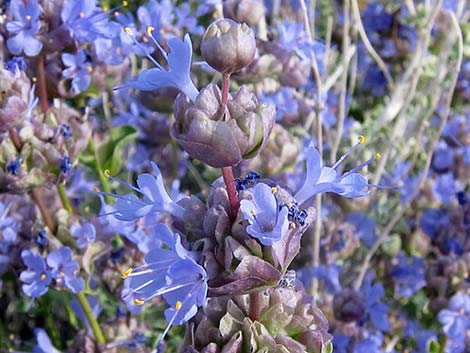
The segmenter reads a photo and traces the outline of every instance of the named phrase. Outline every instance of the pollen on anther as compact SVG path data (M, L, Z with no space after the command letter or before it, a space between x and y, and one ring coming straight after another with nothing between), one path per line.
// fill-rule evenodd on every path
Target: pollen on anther
M30 15L26 15L25 17L27 21L28 19L28 22L31 18L31 16Z
M103 12L108 12L109 10L109 8L105 6L105 7L102 8Z
M37 78L36 77L32 77L32 81L34 84L37 80Z
M381 154L379 153L377 153L374 155L376 159L380 159L381 158Z
M103 172L103 173L107 179L108 178L110 177L110 171L107 169L106 168Z
M121 278L124 279L128 277L128 276L133 270L134 269L130 268L129 269L122 273L121 274Z
M276 187L272 187L271 190L273 194L277 193L278 192L278 188Z
M89 65L87 67L86 65L86 70L91 73L93 71L93 67Z
M359 142L362 144L364 144L366 140L365 136L364 135L360 135L358 138Z
M134 300L134 304L139 305L143 305L145 302L146 301L135 298Z
M47 274L42 273L40 276L40 280L43 281L45 280L47 276L45 275Z
M181 301L177 301L175 305L175 309L178 310L180 310L182 306L182 302Z
M296 227L295 223L294 222L290 222L289 224L289 228L291 229L295 229Z
M132 29L129 27L124 27L124 31L129 34L133 34Z
M251 210L250 213L253 217L254 216L256 215L256 212L253 210Z
M123 1L122 4L124 7L128 6L128 1Z
M99 188L95 187L94 186L93 191L97 193L100 192Z
M80 12L79 15L82 19L85 15L83 12Z
M148 26L146 30L147 36L149 36L149 38L152 34L152 32L156 29L152 26Z

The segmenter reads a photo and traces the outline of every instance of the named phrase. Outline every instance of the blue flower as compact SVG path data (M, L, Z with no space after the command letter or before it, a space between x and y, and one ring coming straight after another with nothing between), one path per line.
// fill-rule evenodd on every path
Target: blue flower
M70 231L71 235L76 238L76 243L78 248L82 249L86 247L90 243L95 241L96 235L96 231L94 225L91 223L86 222L82 226L78 223L71 224Z
M411 297L413 294L426 285L425 274L423 264L423 260L413 257L411 263L403 252L400 252L396 258L398 262L392 271L392 275L395 279L396 292L402 297L407 298Z
M6 167L7 172L13 175L18 175L22 170L21 164L23 160L22 159L21 157L17 157L17 158L7 164Z
M67 53L63 53L61 56L62 61L66 67L62 72L62 76L68 79L72 80L71 86L74 93L78 94L84 91L89 87L91 80L90 74L93 70L91 59L90 55L83 49L75 55Z
M465 341L466 331L470 329L470 296L463 294L456 294L450 300L448 309L441 310L438 315L438 320L443 326L443 330L447 336L457 341Z
M372 247L376 239L376 235L375 231L376 223L373 219L367 217L364 213L360 212L353 212L348 214L345 221L355 226L354 235L358 237L363 243L369 247Z
M33 349L33 353L62 353L59 351L53 346L51 341L45 330L44 330L40 328L36 328L34 331L36 337L37 343L37 344Z
M77 277L79 273L79 266L77 262L72 260L72 250L68 247L64 246L48 255L46 260L48 265L52 270L52 275L53 277L59 285L63 285L69 289L72 293L76 294L84 290L85 284L84 279Z
M388 309L387 305L381 302L381 300L384 294L384 289L382 284L378 283L372 284L372 279L367 279L361 288L361 292L363 293L365 300L366 310L372 322L376 328L384 332L388 332L390 328L390 324L388 316Z
M34 242L40 246L43 247L45 247L47 244L48 239L47 238L46 232L43 228L42 230L38 232L38 233L34 238Z
M322 166L320 154L311 142L308 147L306 153L306 178L303 185L295 195L295 199L301 204L308 200L317 194L325 192L332 192L347 198L354 198L363 196L369 193L369 187L373 186L368 183L365 177L355 171L360 169L376 160L380 155L376 155L364 163L339 176L336 168L345 160L347 156L360 146L365 140L363 136L360 135L359 142L346 153L331 167Z
M267 104L276 106L276 121L280 121L286 117L288 121L289 116L294 116L294 117L298 115L298 102L293 95L295 91L290 87L283 87L277 91L273 93L266 94L262 93L260 95L260 100Z
M20 274L20 279L23 283L22 288L23 292L34 299L46 293L48 289L48 287L52 280L52 275L41 255L30 250L25 249L20 253L24 263L28 268Z
M104 192L99 193L111 196L118 199L114 206L115 210L114 214L117 219L124 221L131 221L142 217L152 212L164 212L169 213L178 218L183 218L185 210L170 198L165 188L162 175L158 167L155 163L151 163L155 176L148 173L140 174L137 179L137 188L120 180L110 177L112 179L136 191L144 196L143 199L139 199L135 194L118 195Z
M448 213L444 210L436 209L425 209L422 214L420 220L419 224L424 233L432 239L436 237L442 230L446 229L449 225L450 221Z
M459 187L459 182L455 180L455 179L452 173L447 173L438 176L435 181L434 185L433 190L434 195L444 204L448 204L453 200L455 195L457 191L461 190L461 187Z
M375 334L356 344L354 348L353 353L385 353L385 351L381 349L380 348L383 342L383 335L379 332Z
M257 239L265 246L271 246L282 238L289 228L288 211L288 207L283 207L279 211L279 204L274 192L278 190L263 183L257 183L253 189L253 200L242 200L240 203L240 210L247 221L251 224L247 226L246 230L248 234Z
M190 100L194 101L199 92L192 81L190 75L190 71L192 55L192 45L190 37L186 34L183 41L175 37L168 40L168 45L170 49L170 53L166 53L161 47L152 35L153 27L149 27L147 33L150 38L152 38L166 60L170 69L166 70L154 59L148 53L148 57L157 67L150 69L146 69L139 74L136 79L128 81L124 86L129 86L140 90L149 91L164 87L175 87L184 93ZM133 35L131 28L124 29L131 35Z
M12 0L10 4L10 11L15 19L15 21L8 21L6 25L6 30L15 35L7 40L7 47L12 54L17 55L24 51L25 54L29 56L36 56L42 49L42 43L34 37L40 27L39 17L40 13L40 9L37 0L30 0L26 2L22 0Z
M191 319L196 313L198 308L204 304L207 294L207 272L193 258L194 254L186 250L182 245L179 235L172 232L164 223L156 226L156 232L168 248L153 249L145 257L145 264L135 269L130 269L121 275L122 278L130 278L129 289L124 298L132 297L136 305L141 305L157 296L162 295L170 306L165 312L168 325L161 337L160 342L171 325L179 325Z
M72 37L79 41L90 42L101 37L112 37L114 27L108 25L108 14L96 6L96 0L77 0L73 1L66 1L61 11L61 17L64 26L69 32Z
M22 71L26 70L27 66L25 60L24 61L23 57L19 57L15 56L9 61L5 63L5 69L13 73L15 73L18 71Z
M68 156L64 156L60 158L59 165L60 172L64 174L68 174L70 171L72 167L72 163L69 157Z

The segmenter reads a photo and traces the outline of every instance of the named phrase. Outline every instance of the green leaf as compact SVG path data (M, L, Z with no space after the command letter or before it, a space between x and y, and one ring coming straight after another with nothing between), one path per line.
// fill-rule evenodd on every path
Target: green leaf
M429 340L427 344L427 352L430 353L440 353L441 351L441 347L439 343L435 340Z
M333 346L332 342L328 342L324 347L323 345L322 352L323 353L332 353L333 351Z
M393 234L381 245L381 249L385 252L384 253L390 257L392 257L396 256L399 251L401 250L402 244L400 236L397 234Z
M124 147L137 137L138 133L134 127L128 125L124 125L111 129L108 142L99 146L98 149L97 154L100 164L103 169L108 169L111 174L114 175L118 174L124 162Z

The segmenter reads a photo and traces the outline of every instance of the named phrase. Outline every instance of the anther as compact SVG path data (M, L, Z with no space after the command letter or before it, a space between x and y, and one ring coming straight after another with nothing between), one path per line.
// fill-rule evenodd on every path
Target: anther
M82 19L85 15L83 12L80 12L79 15Z
M381 154L380 153L376 153L375 156L376 159L380 159L381 158Z
M46 279L46 274L42 273L40 276L40 280L43 281Z
M128 1L123 0L125 1L122 2L122 4L124 7L128 6Z
M175 305L175 309L178 310L180 310L182 306L182 302L181 301L177 301Z
M134 300L134 304L139 305L143 305L145 302L146 301L135 298Z
M289 224L289 228L291 229L295 229L296 227L295 223L294 222L290 222Z
M251 210L250 213L253 217L254 216L256 215L256 212L253 210Z
M110 171L107 169L106 168L103 172L103 173L107 179L108 178L110 177Z
M95 187L93 187L93 191L97 193L100 192L99 188Z
M87 65L89 66L86 66L86 70L91 73L93 71L93 67L91 65Z
M133 33L132 29L129 27L124 27L124 31L129 34L132 35Z
M273 194L277 193L278 192L278 188L276 187L272 187L271 190Z
M362 145L363 144L364 144L366 140L365 136L364 135L360 135L359 137L358 135L358 139Z
M32 81L33 83L37 82L37 78L36 77L32 77Z
M156 29L152 26L148 26L146 30L147 36L149 36L149 38L152 34L152 32Z
M129 269L122 273L121 274L121 278L123 279L127 278L129 274L132 274L130 273L134 270L131 268L129 268Z
M108 12L109 10L110 9L106 6L102 8L103 12Z
M30 15L26 15L25 17L27 21L28 19L28 22L31 18L31 16Z

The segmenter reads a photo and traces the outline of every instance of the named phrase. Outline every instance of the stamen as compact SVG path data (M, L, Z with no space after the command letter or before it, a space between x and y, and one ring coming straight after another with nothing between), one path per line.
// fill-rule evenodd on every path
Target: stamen
M45 275L47 274L43 273L40 275L40 280L43 281L45 280L47 276Z
M89 66L86 66L86 70L91 73L93 71L93 67L91 65L87 65Z
M146 301L135 298L134 300L134 304L139 305L143 305L145 302Z
M278 191L278 187L272 187L271 190L273 194L277 193Z
M33 83L36 83L37 81L37 77L32 77L32 79L31 79Z
M365 142L365 137L362 135L361 134L358 138L359 142L357 143L344 154L340 157L336 163L330 168L335 169L349 156L349 155L357 149L359 148L359 146Z
M152 36L152 32L156 29L152 26L148 26L146 30L147 36L151 37Z
M253 210L251 210L250 213L252 216L256 216L256 212Z
M97 193L101 192L99 191L101 190L97 187L93 187L93 191Z
M357 171L362 169L375 161L381 157L380 153L376 153L375 155L365 162L359 165L347 172L343 174L344 175L340 178L343 178Z
M110 171L107 169L106 168L103 172L103 173L107 179L108 178L110 177Z
M129 269L122 273L121 274L121 278L123 279L127 278L129 274L132 274L130 273L134 270L131 268L129 268Z
M381 154L380 153L376 153L375 156L376 159L380 159L381 158Z
M295 223L294 222L290 222L289 224L289 228L291 229L295 229L296 227Z
M133 35L133 32L131 28L129 27L124 27L124 31L129 34L132 35Z
M85 15L83 12L80 12L79 15L82 19Z
M31 18L31 16L30 15L27 15L26 14L25 19L29 21Z
M124 27L124 31L131 36L131 37L134 42L145 54L148 59L156 66L160 69L160 70L165 71L163 67L151 56L147 49L142 44L138 42L131 28L127 27ZM158 45L159 49L161 48L157 41L157 47ZM165 53L164 55L166 58L166 53L163 51ZM156 42L154 38L153 40Z
M181 301L177 301L175 305L175 309L178 310L180 310L182 306L182 302Z
M126 0L122 1L122 5L125 7L128 6L128 1L124 1Z
M162 55L165 59L165 61L167 57L167 53L156 39L153 35L152 32L156 29L152 26L148 26L146 30L147 36L152 39L152 40L157 47L160 51ZM160 31L161 33L163 32L161 31Z
M110 9L106 6L102 8L103 12L108 12L109 10Z

